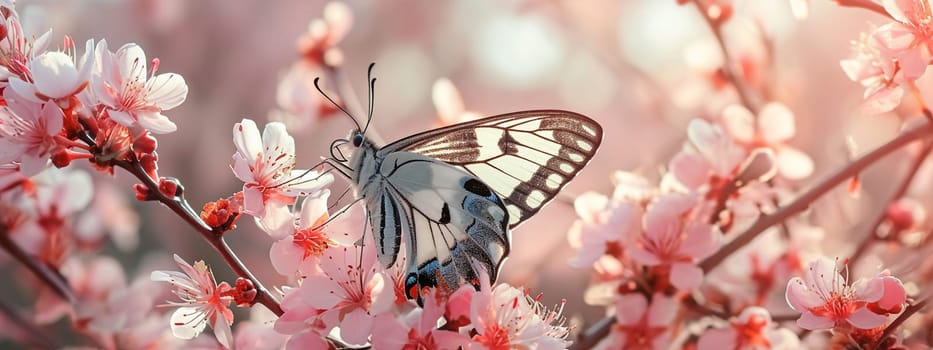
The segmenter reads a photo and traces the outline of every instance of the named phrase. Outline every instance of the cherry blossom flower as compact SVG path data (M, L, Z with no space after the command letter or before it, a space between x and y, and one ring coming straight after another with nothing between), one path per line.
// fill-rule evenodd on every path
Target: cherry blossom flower
M811 330L853 327L861 329L871 329L885 324L889 314L900 312L906 297L903 286L899 280L885 272L868 280L860 279L851 284L847 274L843 275L837 270L838 262L824 257L820 257L810 263L804 278L794 277L787 284L786 301L793 309L802 313L797 323L800 327Z
M722 179L729 180L734 177L740 164L746 157L745 151L731 140L719 126L700 119L692 119L687 128L688 145L670 161L671 175L680 183L688 189L695 190L706 184L718 181Z
M65 110L72 106L68 98L75 96L88 85L94 63L92 57L94 50L94 40L87 40L84 56L78 58L60 51L52 51L44 52L32 58L26 63L30 74L29 81L24 80L19 77L14 76L9 79L10 87L20 96L33 102L39 103L49 101L54 101Z
M457 332L438 328L439 322L444 314L444 304L438 300L434 293L425 293L423 296L424 308L415 308L406 314L399 316L389 313L377 316L372 336L372 343L374 349L455 349L466 345L469 341L468 337Z
M294 233L275 242L270 250L270 258L274 268L282 275L291 276L297 273L310 274L316 267L312 266L308 267L303 265L310 264L315 264L328 248L337 244L319 227L329 219L327 208L327 200L329 196L329 190L321 190L316 196L309 196L303 201L302 206Z
M862 108L866 113L877 114L891 111L899 105L904 95L904 90L900 84L903 80L903 73L893 63L891 59L883 56L876 36L862 33L859 40L853 41L853 56L840 61L840 66L849 79L862 85L865 89L863 96L864 100Z
M288 205L293 204L297 195L314 193L334 180L331 174L319 174L315 171L295 170L295 152L294 139L287 133L284 124L275 122L267 124L261 136L255 123L249 119L244 120L233 127L233 137L237 150L233 157L232 169L237 178L244 182L243 191L245 212L256 217L257 224L275 239L279 239L293 232L293 217Z
M800 348L799 339L791 330L783 328L777 328L766 309L759 307L750 307L743 310L740 315L731 319L727 327L710 329L704 332L700 337L697 344L698 350L732 349L741 350L791 350Z
M528 297L524 292L505 283L497 285L493 290L484 282L481 290L472 296L470 319L477 334L472 339L468 349L495 349L518 348L552 349L564 349L571 343L566 340L570 330L563 324L564 320L561 316L562 305L552 312L537 301Z
M284 288L285 296L280 304L284 312L275 322L274 329L278 333L290 336L286 343L286 349L329 349L328 343L323 337L330 332L334 325L328 325L319 317L324 310L318 309L310 305L299 288Z
M352 27L354 19L352 11L345 3L338 1L331 1L324 6L322 18L312 20L309 24L308 29L299 39L298 43L299 49L305 58L316 65L325 64L333 65L338 64L337 56L342 56L336 46L346 35Z
M931 5L928 0L883 0L882 4L887 13L897 21L878 27L872 35L878 39L879 43L885 50L883 55L896 59L898 67L902 70L905 78L909 80L916 80L924 73L931 58L931 50L933 50L933 14L931 14Z
M53 153L62 148L58 143L56 137L63 128L64 116L61 110L53 104L41 104L27 102L16 96L12 89L5 89L3 98L7 100L7 106L0 108L0 164L12 162L19 162L23 175L30 176L35 175L46 167Z
M736 141L752 149L759 147L768 147L774 150L777 169L780 174L786 178L793 180L802 179L812 174L814 165L812 159L801 151L788 145L788 141L793 138L796 131L793 112L783 104L776 102L772 102L764 105L756 118L747 108L740 105L730 105L723 110L722 116L725 127Z
M169 305L179 306L171 316L171 327L173 335L182 339L191 339L199 335L209 322L218 341L227 348L231 347L233 340L232 332L230 327L233 322L233 313L228 307L234 297L229 294L233 288L225 282L217 284L209 267L202 261L198 261L192 266L183 260L177 254L173 258L183 272L171 271L153 271L150 277L153 281L170 283L175 287L174 292L182 301L178 302L169 301Z
M612 327L611 334L597 345L596 349L652 349L657 350L668 349L672 339L671 331L675 317L677 313L678 305L672 298L659 293L654 294L649 302L644 295L635 293L622 295L615 304L616 322Z
M570 265L576 267L589 267L605 254L617 256L624 252L623 243L629 241L631 236L637 235L641 227L642 207L632 202L611 200L603 195L591 192L582 194L574 201L574 206L578 215L581 219L574 223L568 236L572 247L578 249L578 255L570 260Z
M5 30L5 36L0 39L0 86L5 87L9 86L10 79L15 78L23 80L28 80L31 74L28 69L28 63L36 56L46 51L50 41L52 30L50 29L40 36L31 41L27 41L27 36L22 29L19 18L14 9L9 17L0 16L0 24Z
M97 45L95 53L101 72L93 76L91 84L96 97L103 104L109 108L108 113L113 120L125 126L132 128L137 126L156 134L163 134L175 131L178 127L161 112L177 107L186 100L188 89L183 77L174 73L155 74L158 68L158 61L154 59L152 72L148 72L145 53L138 45L130 43L123 46L114 53L108 50L106 41L102 41Z
M649 206L643 220L643 232L634 238L626 248L626 253L635 261L646 266L656 266L669 270L671 284L679 289L691 289L699 286L703 278L703 272L695 263L713 253L718 247L721 234L718 229L700 219L691 218L690 213L698 203L693 195L667 194L659 197Z
M387 278L380 270L382 265L376 264L375 250L358 247L335 247L326 252L320 263L322 274L305 277L297 291L306 304L317 310L323 310L318 317L328 328L339 327L340 338L352 345L366 344L372 331L373 321L377 315L389 311L394 304L395 297L393 288L387 282Z

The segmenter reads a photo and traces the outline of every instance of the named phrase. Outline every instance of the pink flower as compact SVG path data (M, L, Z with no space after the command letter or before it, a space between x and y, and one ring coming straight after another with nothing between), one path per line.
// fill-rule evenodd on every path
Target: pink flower
M788 145L789 140L795 136L795 124L793 112L784 105L777 102L772 102L763 106L757 117L743 106L734 104L726 107L722 113L723 124L736 141L751 149L759 147L768 147L774 150L777 169L783 177L793 180L802 179L812 174L814 166L811 158L801 151Z
M800 348L798 337L792 331L782 328L777 328L772 322L771 317L766 309L758 307L750 307L743 310L740 315L731 319L727 327L723 328L715 328L707 330L700 336L697 345L698 350L734 349L739 350L772 350L783 349L790 350Z
M20 24L19 18L14 9L9 17L0 16L0 25L6 29L6 35L0 41L0 76L0 86L5 87L9 86L9 80L15 78L23 80L29 80L31 75L28 69L27 61L29 62L36 56L46 51L49 44L52 30L50 29L34 40L29 42Z
M849 285L848 274L842 275L837 269L838 263L825 257L820 257L810 263L804 278L794 277L787 284L786 301L793 309L802 313L797 323L800 327L811 330L854 327L861 329L872 329L886 324L888 314L899 312L906 297L903 286L898 279L889 275L885 272L869 280L860 279Z
M249 119L244 120L233 127L233 137L237 150L233 157L234 163L231 167L234 173L244 184L243 188L245 212L256 217L258 225L275 239L279 239L292 232L294 226L292 213L287 205L293 204L297 195L314 193L334 180L331 174L319 174L315 171L294 170L295 152L294 139L287 133L284 124L275 122L267 124L261 137L255 123Z
M374 349L456 349L466 345L469 341L468 337L454 331L438 329L439 322L444 314L444 305L435 297L435 293L425 293L423 296L424 308L415 308L406 314L402 315L395 315L391 313L383 314L376 317L372 338L372 345Z
M658 350L667 349L672 339L671 330L679 306L673 299L657 292L652 297L650 303L643 294L625 294L618 299L615 305L616 323L612 328L611 334L596 347L600 349L651 349Z
M933 49L933 14L931 14L931 5L928 0L882 0L882 4L888 13L896 22L879 27L873 34L885 50L884 55L896 59L898 67L902 70L906 79L911 80L916 80L924 73L931 58L931 49Z
M328 328L339 327L340 338L353 345L366 344L372 331L373 321L376 316L389 310L394 304L395 297L393 287L387 283L388 278L380 271L381 265L376 263L376 255L374 249L335 247L326 252L320 264L322 274L309 276L303 280L300 288L296 291L307 305L318 310L323 310L318 317Z
M12 89L5 89L4 98L7 102L7 106L0 108L0 164L12 162L19 162L24 175L31 176L36 174L48 165L52 153L62 148L56 139L63 127L64 116L60 108L50 103L42 104L25 101L21 98L16 96Z
M563 305L551 311L544 307L536 300L529 297L521 290L503 283L490 290L488 284L483 283L481 291L472 295L471 310L471 325L477 331L470 344L469 349L495 349L524 348L547 349L564 349L571 343L566 340L570 330L565 326L561 314ZM481 277L481 282L486 280Z
M233 296L229 294L233 289L225 282L217 284L211 271L203 261L198 261L192 266L174 254L175 261L183 272L171 271L152 271L150 278L154 281L171 283L175 288L174 293L183 301L179 302L169 302L169 305L180 306L171 316L171 327L173 335L182 339L191 339L199 335L209 322L218 341L227 348L231 348L233 341L233 335L230 327L233 322L233 313L228 307L233 300Z
M308 29L298 40L299 49L307 61L316 65L324 64L337 65L342 61L342 55L336 46L346 35L352 27L354 19L352 11L345 3L338 1L331 1L324 6L322 18L313 20L308 24Z
M324 311L313 307L306 301L300 289L292 288L285 288L285 296L280 304L284 312L275 322L274 330L280 334L291 335L286 343L286 349L329 349L328 344L323 337L330 332L334 325L325 324L319 316Z
M591 192L582 194L574 201L574 206L580 219L572 226L568 237L572 246L578 250L577 256L570 260L571 266L584 268L589 267L605 254L617 257L623 253L623 243L629 241L632 236L637 235L641 227L642 207L632 202L611 200L603 195Z
M347 216L340 216L329 223L327 229L319 227L329 219L327 208L327 202L330 192L325 189L313 196L306 197L302 204L298 220L293 233L275 242L270 249L270 259L276 271L285 276L292 276L297 274L301 276L311 274L318 269L317 262L327 249L337 245L349 246L356 242L348 239L349 235L335 234L331 233L337 222L347 220Z
M689 124L687 131L688 145L670 161L670 167L672 176L687 189L695 190L706 184L714 184L722 179L732 179L737 173L738 167L746 157L745 151L731 140L719 126L700 119L692 119Z
M649 206L643 220L643 232L632 240L626 247L626 253L635 261L646 266L657 266L670 269L670 283L678 289L691 289L699 286L703 278L703 272L695 263L712 254L718 247L721 234L717 229L700 218L691 217L691 212L698 203L695 196L679 194L667 194L659 197Z
M71 103L65 100L78 94L88 85L94 62L91 58L94 50L93 40L87 40L84 55L79 59L63 52L57 51L51 51L42 53L29 60L27 65L31 80L27 81L15 76L9 79L10 87L20 96L32 102L38 103L50 101L55 101L64 108L71 108Z
M861 34L859 40L853 41L853 57L840 61L840 66L850 80L857 82L865 88L863 96L864 100L862 108L866 113L876 114L891 111L900 104L904 94L904 90L900 85L903 79L903 75L900 69L894 65L891 59L882 55L880 45L876 36Z
M171 133L177 129L176 125L161 113L176 107L185 101L188 89L183 77L175 73L155 74L158 68L158 61L154 59L152 72L147 72L147 63L145 53L137 44L126 44L114 53L108 50L106 41L101 41L96 48L96 58L100 66L100 73L92 78L91 83L96 96L101 103L109 108L109 116L118 123L130 128L138 126L157 134Z

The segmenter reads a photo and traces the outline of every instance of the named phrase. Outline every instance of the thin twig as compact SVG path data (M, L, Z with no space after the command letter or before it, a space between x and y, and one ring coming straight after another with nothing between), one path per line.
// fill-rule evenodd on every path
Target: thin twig
M194 229L219 253L234 272L240 277L250 279L257 293L255 298L256 302L263 305L279 317L284 313L278 302L269 291L249 270L223 240L221 232L216 232L200 219L183 196L168 197L159 190L158 183L148 175L137 159L133 157L128 161L124 160L114 161L115 165L125 169L139 179L148 188L150 195L174 212Z
M77 300L71 287L66 280L60 273L41 261L36 257L26 252L14 242L10 239L9 234L5 228L0 228L0 246L21 263L25 266L57 295L70 304L72 304Z
M57 349L62 346L56 343L53 337L48 336L35 324L24 317L10 306L0 300L0 317L6 318L10 327L18 328L25 335L29 336L28 342L35 347L42 349Z
M869 247L874 243L878 241L877 231L884 222L887 217L887 211L888 207L898 200L903 197L921 167L924 163L933 148L933 142L926 142L920 152L916 156L910 166L906 175L899 184L886 203L878 212L872 221L867 232L864 234L863 238L849 259L849 263L853 265L862 258Z
M892 140L869 153L859 158L842 168L807 191L792 202L769 215L763 215L751 226L733 240L727 243L711 256L703 260L699 265L705 272L709 272L727 257L750 242L768 228L806 209L816 200L839 184L845 181L885 156L917 140L933 135L933 123L924 123L923 125L906 130Z
M719 45L723 61L722 73L731 83L735 89L742 105L755 114L759 110L758 105L753 103L751 96L751 92L735 68L736 64L733 61L722 31L722 25L713 18L708 15L707 11L708 7L703 4L700 0L693 1L701 15L708 25Z
M582 333L580 335L576 341L567 349L572 350L592 349L599 341L608 336L612 326L615 324L616 320L615 316L609 316L599 321Z
M879 345L886 338L896 331L898 327L902 324L914 314L924 308L929 302L929 298L924 298L908 306L894 321L893 321L886 327L884 331L879 338ZM876 347L877 350L880 350L880 347Z

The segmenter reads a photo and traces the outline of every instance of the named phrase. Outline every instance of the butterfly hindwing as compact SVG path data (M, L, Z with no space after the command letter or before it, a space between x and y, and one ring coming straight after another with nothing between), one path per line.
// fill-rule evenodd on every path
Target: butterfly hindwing
M483 181L505 200L510 216L509 228L515 227L535 213L555 196L593 156L601 141L602 131L598 124L587 117L572 112L550 111L527 111L491 117L424 132L383 147L379 152L384 154L401 150L417 153L463 168Z
M421 287L436 285L438 276L450 286L457 286L465 281L475 283L477 274L473 266L473 262L479 263L494 280L499 265L507 254L509 249L508 214L503 200L473 175L461 169L419 154L408 152L394 152L384 157L379 172L385 178L384 197L394 198L403 212L399 215L409 222L401 226L407 228L407 271L410 280ZM377 231L377 239L385 237L381 232L391 233L394 229L385 227ZM384 243L379 248L381 252L391 241L381 239ZM406 288L411 296L415 296L410 289ZM382 211L385 216L389 211Z

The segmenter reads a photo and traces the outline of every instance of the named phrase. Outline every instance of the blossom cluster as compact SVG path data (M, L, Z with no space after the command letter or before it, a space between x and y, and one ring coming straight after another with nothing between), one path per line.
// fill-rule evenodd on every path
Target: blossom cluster
M313 166L299 166L295 134L312 129L328 117L353 110L356 99L341 68L345 60L340 44L353 28L353 13L346 3L329 2L298 39L299 57L280 78L275 107L262 129L253 119L243 118L232 126L228 175L239 188L194 210L179 179L159 175L157 138L185 127L165 115L188 99L188 85L180 74L158 72L161 64L132 42L113 50L106 40L87 40L82 46L66 35L56 50L51 30L35 37L26 34L13 0L0 1L0 262L20 268L17 283L36 291L30 305L14 309L0 302L0 324L17 325L0 335L37 348L72 346L41 334L63 321L81 339L77 344L109 349L195 348L214 349L316 349L339 348L410 349L669 349L928 348L931 319L925 309L931 294L925 285L933 268L927 261L906 268L869 251L876 243L894 254L925 255L932 241L921 229L925 216L922 202L906 192L933 145L933 115L924 103L919 84L933 53L933 10L928 0L838 1L839 5L863 8L883 16L886 23L859 36L854 57L841 59L843 73L865 88L864 107L870 115L895 111L908 91L927 120L903 131L890 143L844 165L835 175L818 182L816 157L797 147L797 105L773 93L766 38L768 33L751 30L753 43L729 48L721 33L727 25L745 20L731 0L677 0L694 5L718 39L715 58L691 54L690 116L683 124L683 140L657 173L638 170L612 172L612 193L584 192L574 198L575 223L565 232L574 256L566 263L590 275L583 302L601 309L607 318L594 323L566 310L567 299L549 308L541 295L503 280L489 283L490 270L461 286L422 288L418 301L408 299L405 249L389 267L379 261L364 201L344 199L350 191L336 174L348 172L331 158ZM848 181L852 197L859 193L859 172L885 154L918 140L926 140L900 189L882 208L866 237L859 237L853 253L823 246L829 228L813 203L835 186ZM159 203L191 228L189 233L215 250L236 279L220 280L205 260L164 253L129 272L118 256L137 250L141 220L124 195ZM275 276L256 276L226 242L245 217L269 244L266 262ZM451 79L437 78L432 90L436 128L477 119L483 114L470 110ZM124 192L107 179L121 171L140 182ZM798 19L807 18L808 1L792 0L788 4ZM249 308L248 318L234 311Z

